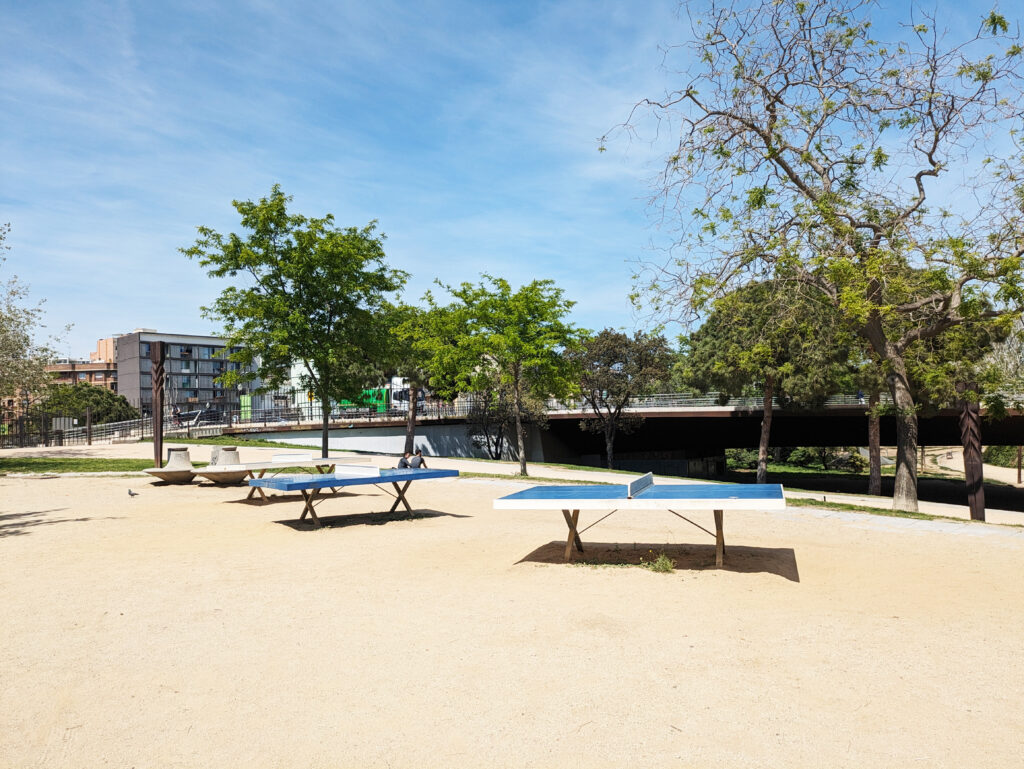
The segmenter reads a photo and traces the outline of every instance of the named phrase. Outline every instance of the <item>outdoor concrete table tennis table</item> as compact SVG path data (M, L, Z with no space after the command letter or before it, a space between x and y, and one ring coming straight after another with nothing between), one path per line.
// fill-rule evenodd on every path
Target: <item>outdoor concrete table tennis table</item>
M580 510L611 511L594 524L620 510L665 510L696 526L698 526L677 511L713 511L716 528L716 567L722 567L724 560L723 514L725 510L759 511L780 510L786 508L782 486L777 484L671 484L655 485L652 473L625 485L579 485L535 486L495 500L494 509L543 510L561 510L569 530L565 551L565 560L570 561L573 547L582 554L583 549L578 530Z
M393 513L401 502L408 513L413 512L406 498L406 493L412 481L459 476L458 471L442 469L379 469L375 467L349 466L338 472L320 475L305 474L299 475L282 475L271 478L254 478L249 481L250 487L267 488L283 491L300 491L304 501L304 509L299 521L304 520L308 514L316 527L322 527L321 522L314 509L315 501L324 488L329 488L335 491L341 487L361 485L373 485L391 494L383 485L390 484L394 489L395 500L388 512Z

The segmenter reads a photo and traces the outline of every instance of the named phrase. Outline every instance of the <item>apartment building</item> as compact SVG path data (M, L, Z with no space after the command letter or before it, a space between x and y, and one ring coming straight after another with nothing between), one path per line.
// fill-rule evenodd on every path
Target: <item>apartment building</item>
M146 415L151 414L152 398L152 368L151 349L156 342L165 342L164 370L165 374L164 400L167 408L177 406L184 412L200 409L211 409L221 413L240 410L242 395L248 396L259 383L255 382L237 387L226 387L215 381L218 376L239 366L225 359L226 343L221 337L161 333L151 329L137 329L133 332L115 337L118 392Z
M46 366L46 371L54 374L53 383L70 385L85 383L111 390L118 393L118 382L116 361L89 361L68 359L64 358Z

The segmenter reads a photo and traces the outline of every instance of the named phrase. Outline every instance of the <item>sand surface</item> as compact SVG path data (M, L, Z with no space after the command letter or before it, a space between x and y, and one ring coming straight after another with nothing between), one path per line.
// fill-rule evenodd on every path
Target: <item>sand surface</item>
M373 490L327 498L318 509L332 527L316 532L293 524L302 508L297 496L275 496L268 504L245 502L242 487L160 486L139 478L0 478L0 767L624 767L1007 767L1024 765L1024 529L987 524L912 520L794 508L773 514L725 513L727 569L713 569L713 537L666 513L618 513L582 535L593 566L559 564L565 529L559 513L492 510L492 499L523 487L518 482L461 478L420 482L410 488L414 517L382 515L392 498ZM652 557L663 550L678 563L669 575L613 565ZM710 512L692 518L713 531Z

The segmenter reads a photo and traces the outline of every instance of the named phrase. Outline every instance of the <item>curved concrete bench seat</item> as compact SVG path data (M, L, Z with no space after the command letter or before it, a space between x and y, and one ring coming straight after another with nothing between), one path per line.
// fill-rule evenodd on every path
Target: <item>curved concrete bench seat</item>
M165 466L161 468L147 468L144 472L161 480L170 483L190 484L195 474L195 469L192 464L189 455L188 447L168 448L168 460Z

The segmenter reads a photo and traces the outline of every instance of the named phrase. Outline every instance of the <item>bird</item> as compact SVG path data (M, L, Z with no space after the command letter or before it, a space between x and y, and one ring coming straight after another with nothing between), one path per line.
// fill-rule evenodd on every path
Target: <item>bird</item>
M138 493L133 491L130 489L128 489L128 493L130 497L138 496L139 495Z

